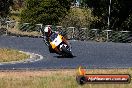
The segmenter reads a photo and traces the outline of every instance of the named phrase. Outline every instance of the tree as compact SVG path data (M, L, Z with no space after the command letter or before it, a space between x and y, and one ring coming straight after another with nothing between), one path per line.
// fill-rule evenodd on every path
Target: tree
M10 9L9 8L12 4L13 6L13 0L0 0L0 17L6 17L9 13Z
M65 27L71 27L72 26L77 28L86 27L90 28L90 26L93 22L97 21L97 17L94 17L92 14L92 13L91 9L86 8L88 9L78 8L71 8L68 14L61 20L60 25L61 25Z
M24 7L24 0L13 0L14 5L12 7L13 10L19 10L19 9Z
M70 8L70 0L26 0L25 5L26 3L26 8L24 8L24 9L21 13L21 18L22 22L28 22L34 24L39 23L43 23L45 25L49 24L54 25L58 23L60 19L64 17L67 12Z
M59 25L61 25L65 28L70 27L75 27L74 38L76 39L83 40L87 38L88 37L87 35L89 31L91 24L97 21L98 19L98 18L93 16L92 11L91 9L87 8L88 9L82 8L71 8L68 14L61 20ZM69 30L65 29L64 31L63 29L64 33L66 30L66 33L69 35L67 36L71 36L68 38L72 38L71 35L73 35L73 30Z
M131 18L129 16L132 12L131 13L132 9L132 5L131 7L132 1L130 0L111 0L112 1L111 6L110 22L110 29L116 30L129 30L131 29L126 29L128 25L129 26L132 24L128 24L127 20ZM84 5L89 7L93 9L93 11L94 15L98 16L101 19L100 22L96 23L95 26L100 28L101 29L107 29L108 25L107 27L108 13L108 5L110 4L109 1L109 0L83 0L83 3ZM125 29L124 28L125 25Z

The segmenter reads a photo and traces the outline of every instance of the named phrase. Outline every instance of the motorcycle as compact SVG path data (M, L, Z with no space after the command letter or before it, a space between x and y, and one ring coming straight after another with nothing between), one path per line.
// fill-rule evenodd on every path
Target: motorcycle
M46 43L47 46L48 44L49 48L50 53L51 52L55 52L57 54L68 57L73 57L71 50L71 46L65 37L58 33L53 33L49 38L49 44Z

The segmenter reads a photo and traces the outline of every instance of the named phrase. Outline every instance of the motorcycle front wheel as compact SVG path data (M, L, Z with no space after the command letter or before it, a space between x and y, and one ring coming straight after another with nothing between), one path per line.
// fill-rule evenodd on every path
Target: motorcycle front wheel
M61 46L63 47L61 48L64 56L71 57L73 57L72 52L71 54L71 50L70 52L65 46Z

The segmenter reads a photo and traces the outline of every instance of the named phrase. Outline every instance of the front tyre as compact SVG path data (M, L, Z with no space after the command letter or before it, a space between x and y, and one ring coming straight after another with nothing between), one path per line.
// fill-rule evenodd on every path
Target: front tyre
M55 53L55 52L54 48L53 50L50 44L49 46L49 52L51 53Z
M70 52L72 51L70 51L64 46L61 47L63 55L63 56L72 57L73 57L72 53Z

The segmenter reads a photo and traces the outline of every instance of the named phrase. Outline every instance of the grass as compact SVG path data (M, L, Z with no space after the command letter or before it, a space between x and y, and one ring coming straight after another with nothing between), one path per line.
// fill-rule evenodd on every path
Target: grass
M64 69L66 70L49 71L51 70L37 71L1 71L0 74L0 88L130 88L132 87L132 83L128 84L86 84L82 86L77 84L76 79L75 81L76 75L76 70L68 70ZM87 71L88 74L94 74L131 74L132 76L132 69L96 69L92 70L93 69Z
M29 58L29 55L26 54L18 51L18 50L9 49L5 48L0 48L0 62L4 62L17 61L23 60Z

